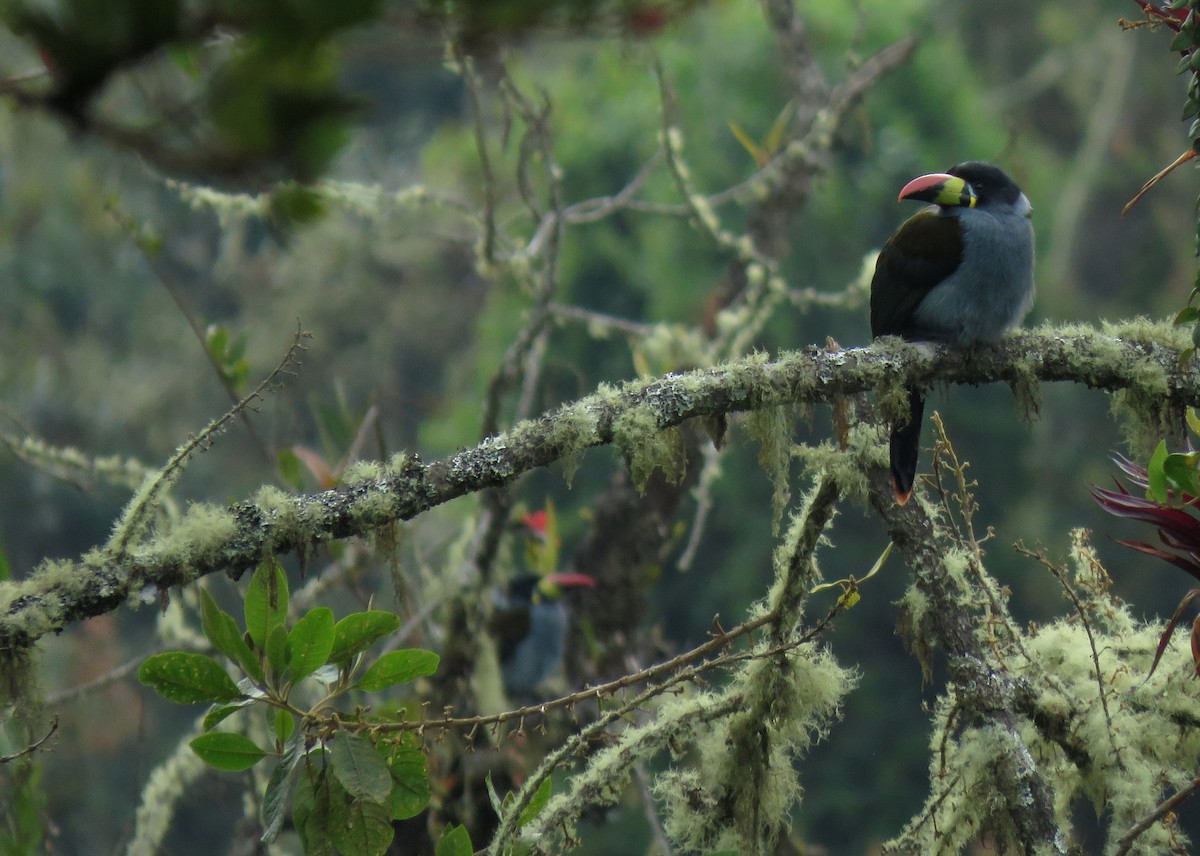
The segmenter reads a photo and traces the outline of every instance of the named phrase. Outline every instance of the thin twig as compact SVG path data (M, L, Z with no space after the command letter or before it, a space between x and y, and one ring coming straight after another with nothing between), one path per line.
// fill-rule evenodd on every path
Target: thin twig
M482 256L487 263L494 263L496 256L497 233L496 228L496 213L498 201L498 194L496 178L492 167L487 143L486 126L481 103L480 91L482 84L476 72L473 58L460 52L457 57L461 68L472 116L476 147L483 179L484 205L484 238L482 248Z
M266 394L284 374L288 374L293 366L298 365L298 354L304 350L303 341L311 336L298 322L293 341L281 361L253 391L239 401L228 411L182 445L159 472L148 489L141 493L123 513L114 530L114 536L105 546L105 550L120 555L125 553L132 539L140 529L146 516L157 504L159 494L181 474L193 454L207 447L232 419Z
M184 291L168 272L156 253L149 249L144 238L137 234L137 224L127 215L113 205L108 208L109 213L129 237L142 256L147 266L164 289L169 295L191 330L215 376L231 402L236 406L240 398L239 393L225 372L209 345L206 328L184 296ZM238 415L252 442L267 463L273 467L275 461L275 455L262 438L245 410L241 408Z
M1098 693L1106 723L1106 728L1118 768L1124 769L1120 748L1116 742L1116 735L1108 703L1108 693L1094 634L1084 605L1062 569L1054 563L1041 551L1035 552L1018 543L1014 548L1021 554L1036 561L1049 571L1058 581L1074 607L1087 637L1091 654ZM1085 706L1073 703L1072 710L1083 710Z
M0 764L5 764L13 761L27 754L31 754L41 746L56 732L59 725L59 717L55 716L52 720L47 732L40 738L33 743L14 753L7 755L0 755Z
M1113 856L1126 856L1130 851L1136 839L1156 822L1176 808L1200 789L1200 776L1162 802L1146 815L1135 823L1117 843L1117 849Z

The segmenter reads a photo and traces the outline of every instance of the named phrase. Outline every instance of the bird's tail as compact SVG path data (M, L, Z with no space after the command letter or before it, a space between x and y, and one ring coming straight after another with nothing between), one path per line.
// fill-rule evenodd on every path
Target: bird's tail
M920 437L923 418L924 400L922 392L915 388L909 388L909 422L893 430L890 437L890 466L896 500L901 506L908 501L914 484L920 448Z

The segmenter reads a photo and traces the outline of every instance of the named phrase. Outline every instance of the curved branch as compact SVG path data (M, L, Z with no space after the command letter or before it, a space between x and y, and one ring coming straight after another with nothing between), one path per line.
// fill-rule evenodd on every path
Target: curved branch
M424 463L416 455L401 455L351 484L316 494L293 496L271 488L229 508L194 505L175 531L129 548L124 555L96 549L75 562L47 561L26 581L0 588L0 651L27 647L48 632L59 632L71 622L106 613L143 591L185 584L205 574L222 571L236 577L269 555L309 548L324 541L361 535L482 489L509 483L527 472L600 445L614 444L629 455L654 444L658 432L697 416L708 416L794 403L829 401L839 396L907 384L1004 382L1019 386L1044 381L1069 381L1104 390L1132 389L1142 398L1173 407L1200 404L1200 371L1179 363L1180 348L1168 346L1176 330L1142 323L1118 334L1083 328L1061 331L1045 329L1014 335L997 344L968 351L914 346L890 338L866 347L835 350L811 348L770 361L760 356L599 391L437 462Z

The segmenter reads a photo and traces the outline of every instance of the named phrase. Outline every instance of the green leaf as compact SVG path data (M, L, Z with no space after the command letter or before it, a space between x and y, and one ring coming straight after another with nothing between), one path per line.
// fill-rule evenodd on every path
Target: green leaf
M253 703L254 699L246 698L240 701L214 707L207 712L202 722L202 730L208 731L233 714L247 706Z
M542 811L552 795L552 786L551 779L547 777L542 782L535 793L518 818L517 823L518 828L523 827L536 818Z
M304 467L300 459L292 449L284 448L277 451L277 468L282 480L295 491L303 491L303 478Z
M280 624L273 627L267 637L266 651L267 659L272 671L277 678L281 678L287 669L289 660L288 632L284 625Z
M394 783L390 796L390 805L393 819L402 820L414 817L426 808L430 800L427 759L426 753L417 747L402 746L394 748L386 762Z
M208 348L209 354L215 362L219 363L223 361L229 342L229 333L228 329L222 325L210 325L206 331L206 343Z
M392 778L388 767L374 747L365 740L343 730L336 733L330 745L330 767L335 777L348 794L355 798L382 803L388 798L392 788Z
M252 741L243 735L229 732L210 732L196 737L188 745L204 762L217 769L229 772L241 772L253 766L267 754Z
M140 683L150 686L167 699L177 703L186 704L202 702L226 702L241 699L245 697L219 662L209 657L196 653L182 652L168 652L150 656L140 666L138 676Z
M246 629L253 643L259 651L264 651L268 639L273 628L284 624L288 606L288 585L282 566L273 558L269 558L258 566L247 589L244 604Z
M1168 455L1166 442L1162 439L1152 454L1147 466L1148 484L1148 497L1161 504L1166 504L1168 500L1166 477L1163 469L1163 465Z
M444 831L436 846L435 856L473 856L473 846L467 831L462 825L448 826Z
M300 738L289 742L280 760L273 770L264 792L261 815L263 829L262 840L269 843L276 838L283 825L286 816L291 794L301 768L300 763L304 759L303 742Z
M1200 308L1192 306L1186 306L1177 313L1173 323L1177 326L1195 322L1200 319Z
M207 639L229 659L239 665L246 674L260 686L265 682L261 663L244 639L232 616L221 609L207 589L201 589L201 609L202 629Z
M334 630L335 624L332 610L326 607L318 607L309 611L296 622L289 635L290 659L289 667L293 683L301 680L326 663L334 644Z
M301 840L305 856L332 856L333 846L330 837L330 779L324 770L313 764L301 764L292 804L293 822Z
M237 391L242 391L249 376L250 367L248 361L244 359L240 359L226 364L221 367L221 374L227 381L232 388Z
M373 663L356 683L355 688L366 691L377 691L391 685L408 682L420 677L431 675L436 671L441 658L436 653L420 649L401 649L383 655Z
M382 856L391 843L394 833L389 812L383 804L371 800L359 799L338 801L335 797L331 802L331 812L330 837L335 847L345 856Z
M1169 45L1168 50L1173 53L1187 50L1193 47L1195 43L1195 34L1185 29L1181 29L1174 37Z
M293 714L288 710L281 708L276 708L274 716L274 729L277 739L282 743L286 743L292 735L295 729L295 719Z
M1200 494L1200 487L1197 476L1197 460L1200 456L1196 453L1174 453L1169 455L1163 463L1163 473L1170 488L1177 493L1186 493L1194 496Z
M364 612L351 614L338 621L334 629L334 643L327 660L333 663L345 661L364 650L377 640L399 629L400 619L393 613L380 610L372 610Z

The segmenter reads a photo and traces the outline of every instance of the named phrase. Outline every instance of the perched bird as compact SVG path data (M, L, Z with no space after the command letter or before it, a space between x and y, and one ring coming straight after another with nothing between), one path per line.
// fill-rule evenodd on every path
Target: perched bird
M555 573L545 575L523 574L513 579L504 593L497 597L493 628L498 644L505 689L510 696L527 696L533 694L541 684L561 667L565 651L568 613L561 599L564 586L596 586L591 576L578 573Z
M996 166L980 162L963 162L943 174L929 174L913 179L901 189L899 200L912 199L934 203L905 221L881 250L871 285L871 325L873 337L893 335L912 341L925 341L967 346L994 341L1022 321L1034 302L1034 238L1029 200L1012 179ZM921 389L909 388L910 419L893 427L890 439L891 470L896 498L902 505L910 497L916 473L924 399Z

